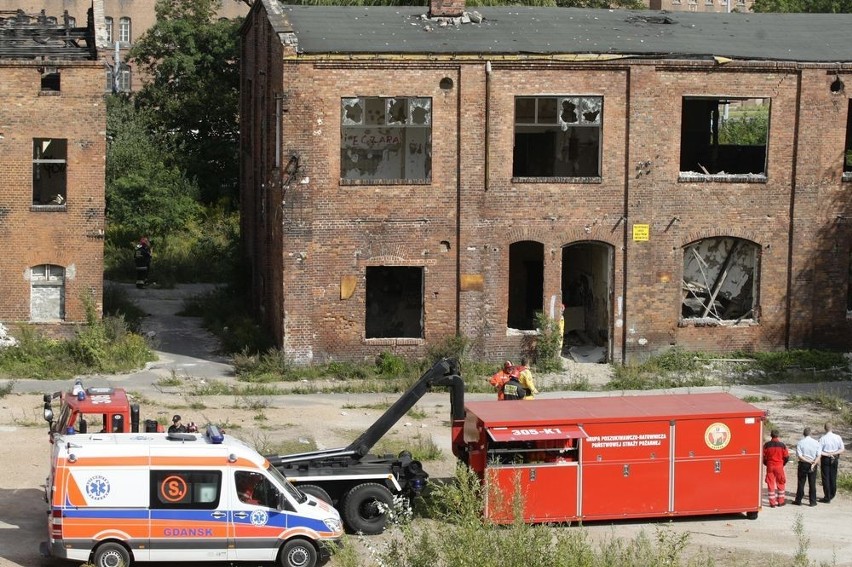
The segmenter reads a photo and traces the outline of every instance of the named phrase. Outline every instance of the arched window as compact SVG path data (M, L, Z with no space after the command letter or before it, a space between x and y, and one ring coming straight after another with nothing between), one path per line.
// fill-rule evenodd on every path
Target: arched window
M709 322L729 322L738 323L744 320L756 320L758 312L757 296L759 272L758 267L760 247L753 242L733 237L713 237L693 242L684 248L682 290L682 319Z
M105 22L106 38L107 42L111 44L113 41L113 17L106 17Z
M65 269L60 266L45 264L30 268L31 298L31 322L41 322L60 321L65 319Z

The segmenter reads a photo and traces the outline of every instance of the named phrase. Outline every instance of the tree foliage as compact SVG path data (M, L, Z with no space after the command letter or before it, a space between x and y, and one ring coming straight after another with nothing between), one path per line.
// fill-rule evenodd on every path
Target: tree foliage
M773 12L796 13L852 13L852 0L755 0L753 7L753 12Z
M157 20L131 49L129 58L144 74L143 87L135 97L137 108L147 116L152 134L159 143L168 148L173 163L199 184L201 200L206 203L224 202L233 206L237 204L238 166L239 37L239 20L216 20L217 0L157 0L155 9Z
M107 133L108 141L106 187L107 213L111 227L120 227L122 232L138 235L152 235L163 236L180 230L186 225L196 220L201 215L201 207L197 200L198 190L195 184L186 178L176 166L169 164L170 157L148 132L148 120L125 96L114 95L107 98L108 114Z

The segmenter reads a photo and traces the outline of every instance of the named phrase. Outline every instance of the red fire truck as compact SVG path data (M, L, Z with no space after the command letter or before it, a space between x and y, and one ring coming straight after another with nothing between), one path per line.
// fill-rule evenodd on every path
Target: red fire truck
M138 404L131 404L125 389L108 387L84 387L80 379L76 379L72 390L44 394L44 419L48 422L51 443L54 435L68 433L70 429L77 433L94 433L99 431L109 433L121 433L138 432L140 428L140 416ZM164 431L162 427L154 420L146 420L144 426L146 432ZM52 406L52 399L59 399L59 416L55 418Z
M485 514L495 522L513 522L515 505L520 497L524 521L538 523L740 513L755 519L761 507L763 423L767 413L727 393L690 394L550 399L512 402L502 401L467 402L465 420L454 424L453 452L478 474L485 486Z

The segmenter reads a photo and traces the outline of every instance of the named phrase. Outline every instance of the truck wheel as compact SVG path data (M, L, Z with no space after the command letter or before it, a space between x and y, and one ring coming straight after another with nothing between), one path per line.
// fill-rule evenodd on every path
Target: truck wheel
M362 533L366 535L374 535L382 533L387 523L387 511L393 504L393 497L390 491L384 486L374 483L364 483L353 487L343 499L342 509L344 520L349 528L356 533Z
M751 512L746 512L746 515L747 519L752 520L756 520L758 517L758 512L756 511L749 511Z
M280 563L282 567L315 567L317 560L317 553L315 547L310 542L300 538L295 538L286 542L282 548L280 555Z
M96 567L128 567L131 561L129 553L125 547L117 543L109 542L101 545L96 549L93 562Z
M303 485L298 485L299 490L306 494L310 495L331 505L333 505L333 501L327 491L321 487L317 485L309 484Z

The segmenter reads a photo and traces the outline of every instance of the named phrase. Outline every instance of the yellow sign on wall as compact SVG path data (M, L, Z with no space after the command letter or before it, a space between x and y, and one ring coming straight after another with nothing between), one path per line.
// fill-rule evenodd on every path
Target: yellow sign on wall
M641 241L649 241L650 231L650 225L646 224L633 224L633 240L638 242Z

